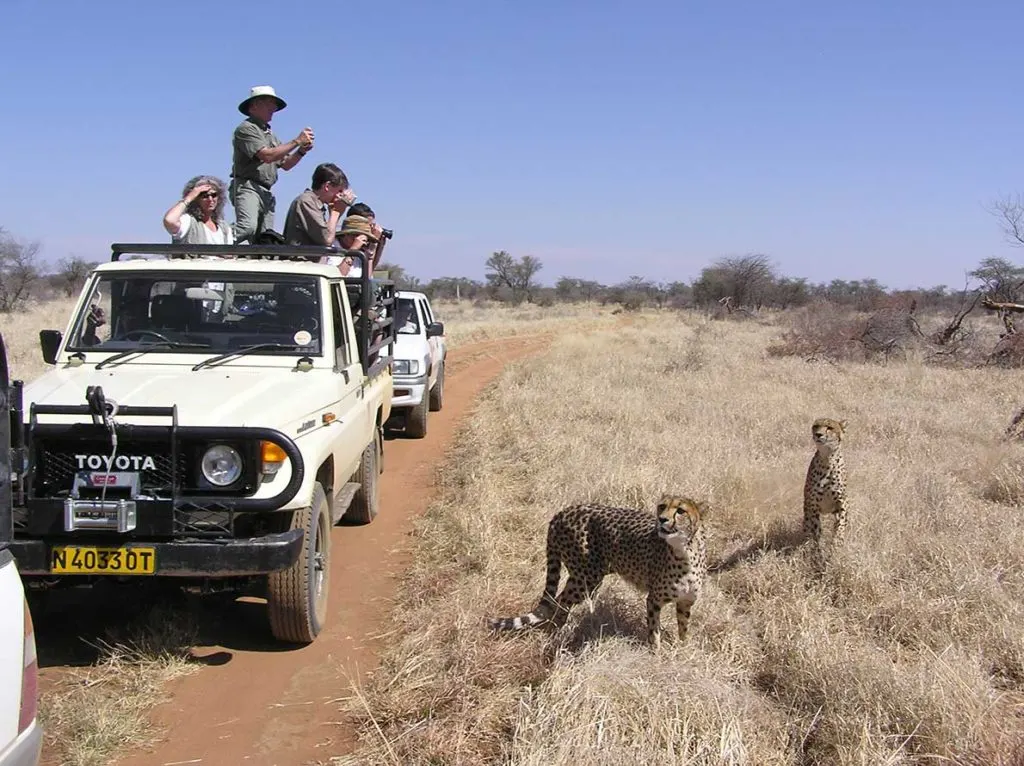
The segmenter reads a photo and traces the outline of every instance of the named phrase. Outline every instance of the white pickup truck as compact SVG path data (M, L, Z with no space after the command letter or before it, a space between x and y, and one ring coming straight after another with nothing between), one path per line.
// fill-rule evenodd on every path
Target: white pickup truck
M446 355L447 351L443 323L436 320L428 298L423 292L399 291L396 295L395 324L396 335L393 365L394 389L392 403L393 420L391 425L403 420L406 434L414 438L421 438L426 435L428 411L440 411L443 406Z
M93 270L65 329L40 332L43 357L54 368L26 386L15 380L10 387L14 426L11 451L16 478L11 508L0 508L0 543L7 542L28 585L42 587L89 583L101 578L167 577L200 590L248 589L266 597L271 632L279 640L309 644L321 632L327 613L332 526L342 519L368 524L378 512L378 476L383 470L383 424L391 414L394 287L390 281L342 277L337 268L320 261L338 251L309 247L115 244L111 260Z

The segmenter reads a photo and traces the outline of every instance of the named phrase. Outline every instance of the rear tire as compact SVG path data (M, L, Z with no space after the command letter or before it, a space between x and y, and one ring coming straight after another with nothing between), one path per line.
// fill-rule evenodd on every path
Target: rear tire
M378 453L378 445L376 437L363 451L359 468L352 480L359 483L361 487L355 492L351 504L342 519L359 524L370 524L377 515L379 508L379 487L378 478L380 474L377 457Z
M438 372L437 378L433 387L430 391L429 402L429 410L434 412L442 410L443 404L444 384L445 366L443 361Z
M329 589L331 520L326 496L321 484L317 482L314 487L311 507L299 509L292 513L289 529L302 528L304 533L300 556L291 567L268 575L268 613L271 631L276 640L309 644L316 638L326 621Z

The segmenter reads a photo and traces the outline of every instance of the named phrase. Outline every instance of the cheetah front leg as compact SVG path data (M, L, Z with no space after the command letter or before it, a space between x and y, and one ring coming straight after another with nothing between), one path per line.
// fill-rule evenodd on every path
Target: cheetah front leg
M804 503L803 528L803 533L805 541L811 542L816 556L820 556L821 538L821 527L820 510L817 502L814 501L812 497L805 496Z
M679 642L682 643L686 639L691 612L692 608L697 600L697 594L689 594L678 599L675 603Z
M833 547L841 545L844 540L848 525L848 520L847 507L845 495L833 496L834 530L832 544Z
M811 497L805 495L803 506L803 534L805 539L814 540L816 544L820 538L820 520L818 507Z
M661 625L660 623L661 611L663 604L662 600L649 593L647 599L647 619L648 641L653 647L654 651L659 651L661 646Z

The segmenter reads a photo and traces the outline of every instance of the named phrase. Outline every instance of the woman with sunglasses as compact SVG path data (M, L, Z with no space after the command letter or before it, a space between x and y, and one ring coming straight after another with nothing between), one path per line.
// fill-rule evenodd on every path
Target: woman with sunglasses
M224 220L225 186L221 180L213 176L201 175L190 179L185 186L182 195L182 199L175 203L166 213L163 220L164 229L171 235L173 243L224 245L234 243L234 237L230 225Z

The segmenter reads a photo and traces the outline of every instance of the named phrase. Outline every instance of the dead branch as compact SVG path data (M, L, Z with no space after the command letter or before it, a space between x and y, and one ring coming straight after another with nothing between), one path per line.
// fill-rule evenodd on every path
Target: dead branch
M1018 313L1024 313L1024 304L1005 302L1000 302L994 301L985 296L981 301L983 307L990 310L999 311L1004 311Z
M960 305L946 326L932 335L931 341L937 345L944 346L948 344L960 333L962 324L965 319L976 307L982 295L979 290L969 290L965 287L961 294L961 300Z

